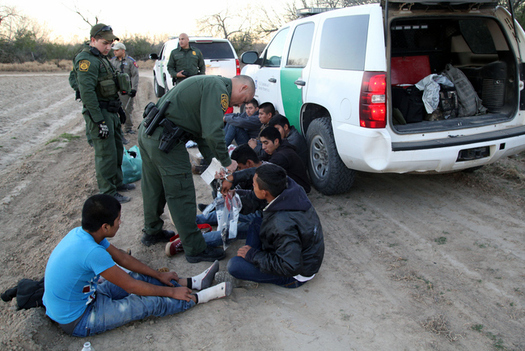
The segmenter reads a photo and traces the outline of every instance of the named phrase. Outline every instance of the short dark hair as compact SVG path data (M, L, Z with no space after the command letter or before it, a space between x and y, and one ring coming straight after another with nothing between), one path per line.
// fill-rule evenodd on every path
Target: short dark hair
M290 127L290 124L288 119L284 116L280 114L276 114L271 118L269 122L269 126L272 126L279 125L284 128L285 125L289 125L287 126Z
M261 131L259 137L263 137L273 142L277 139L281 142L281 136L280 132L276 128L272 126L268 126Z
M255 108L259 107L258 101L254 98L247 103L245 104L251 104L255 107L257 107Z
M270 102L266 102L260 105L259 106L259 110L262 110L266 113L271 113L273 117L274 114L275 116L275 109L274 105Z
M275 164L269 163L265 163L257 168L255 172L257 175L257 182L259 189L268 191L274 197L276 197L282 193L288 186L287 175L286 171L282 167Z
M116 218L118 217L121 210L121 204L115 197L104 194L98 194L93 196L92 196L85 201L82 211L82 227L85 231L92 232L96 232L102 225L106 223L112 226Z
M231 155L231 159L235 160L237 162L242 164L246 164L248 160L252 160L256 165L260 161L258 157L256 152L247 144L243 144L238 146L238 147L234 149Z

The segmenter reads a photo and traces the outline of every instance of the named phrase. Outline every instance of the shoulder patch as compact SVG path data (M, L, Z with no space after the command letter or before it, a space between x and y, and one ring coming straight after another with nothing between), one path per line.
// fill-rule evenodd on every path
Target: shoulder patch
M88 60L81 60L79 63L79 70L83 72L87 72L90 66L90 61Z
M224 112L228 109L229 105L229 98L227 94L222 94L221 97L221 106Z
M137 61L133 61L134 66L137 68L138 68L138 66L136 62Z
M195 51L192 51L192 53L193 55L197 55Z

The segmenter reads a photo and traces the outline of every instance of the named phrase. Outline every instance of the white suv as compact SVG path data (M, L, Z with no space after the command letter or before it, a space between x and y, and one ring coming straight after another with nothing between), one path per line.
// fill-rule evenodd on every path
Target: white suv
M218 75L230 78L240 74L240 67L237 55L232 45L229 40L225 39L206 37L189 37L190 46L197 48L202 52L206 67L206 75ZM168 71L167 67L171 52L178 47L178 38L168 40L163 46L159 54L154 53L150 54L150 58L156 60L153 70L155 92L157 97L161 97L166 92L173 88L172 78Z
M245 52L240 59L246 65L241 72L250 76L256 81L256 97L260 103L269 101L306 137L309 150L309 172L313 185L324 194L344 193L352 186L356 171L401 173L410 172L444 172L476 168L525 149L525 112L524 73L525 38L523 30L505 9L497 5L497 1L485 0L468 3L461 0L441 2L422 0L414 3L401 0L390 1L330 11L293 21L279 30L260 56L255 52ZM435 118L424 110L419 110L419 118L404 120L398 109L422 106L421 95L417 103L396 101L394 93L400 89L403 95L410 89L406 88L433 74L440 74L450 65L461 70L471 83L471 93L483 103L475 114L463 115L455 113ZM460 97L464 87L458 85L452 95L454 104L474 104L474 96Z

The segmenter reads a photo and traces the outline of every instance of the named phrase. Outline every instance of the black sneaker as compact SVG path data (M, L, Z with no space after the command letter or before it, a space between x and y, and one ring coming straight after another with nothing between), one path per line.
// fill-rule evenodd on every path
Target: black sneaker
M172 231L168 230L162 230L162 231L155 235L148 235L144 232L141 240L142 244L149 247L150 246L154 244L159 243L169 242L171 237L172 237L176 234Z
M137 185L129 183L131 184L123 184L117 187L117 191L127 191L136 189L136 186Z
M196 255L192 256L186 255L186 260L190 263L197 263L203 261L213 262L216 260L220 260L224 259L226 255L223 249L221 248L216 248L210 247L208 246L204 251Z
M112 195L121 203L125 203L130 201L131 199L131 197L124 196L118 193L114 194L116 195Z
M197 204L199 211L203 212L206 208L208 205L206 204L199 204L198 205Z

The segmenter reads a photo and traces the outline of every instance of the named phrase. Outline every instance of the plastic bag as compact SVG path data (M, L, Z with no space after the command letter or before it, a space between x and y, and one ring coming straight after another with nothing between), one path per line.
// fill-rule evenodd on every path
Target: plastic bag
M237 238L237 227L239 215L242 205L240 198L238 194L232 195L229 193L225 199L220 193L214 201L216 207L217 221L218 223L217 230L221 232L221 236L223 241L223 247L225 251L231 242Z
M130 148L129 151L124 148L123 159L122 163L123 181L124 184L128 184L136 181L141 179L142 171L142 160L140 154L139 148L135 145Z
M423 101L426 110L429 115L436 110L439 104L440 98L439 94L440 90L440 84L446 86L453 87L454 85L448 78L442 75L431 74L418 82L415 86L420 90L424 91L423 96Z

